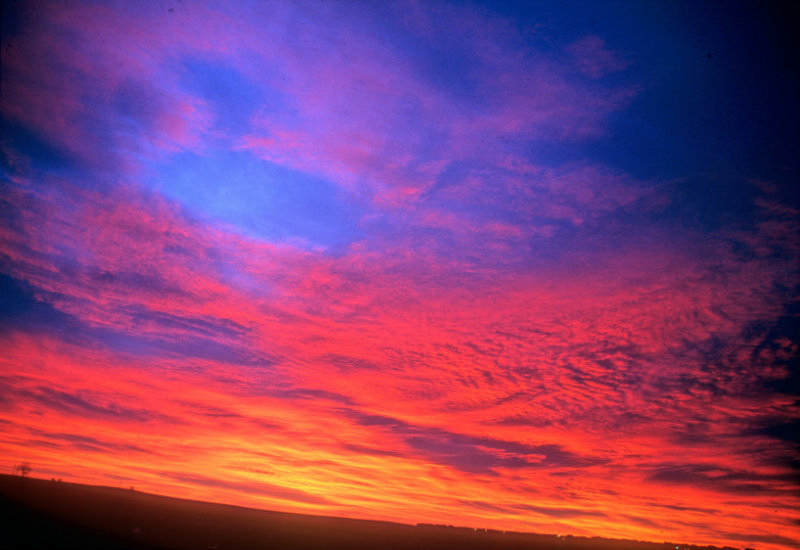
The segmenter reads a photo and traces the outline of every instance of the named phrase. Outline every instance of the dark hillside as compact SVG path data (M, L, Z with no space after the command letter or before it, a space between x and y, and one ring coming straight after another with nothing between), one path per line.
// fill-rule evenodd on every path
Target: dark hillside
M649 550L674 550L675 544L642 542L519 533L508 533L429 525L414 526L395 523L282 513L166 497L117 488L83 485L0 475L0 501L4 537L0 546L12 548L139 548L256 549L395 549L399 550L444 549L462 550L481 549L577 550L582 549ZM680 545L681 550L702 547Z

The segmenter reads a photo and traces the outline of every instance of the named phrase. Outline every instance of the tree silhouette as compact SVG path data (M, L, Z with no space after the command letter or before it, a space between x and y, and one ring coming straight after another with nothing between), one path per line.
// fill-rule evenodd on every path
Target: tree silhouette
M33 468L29 462L21 462L23 463L16 464L13 469L14 473L20 475L18 476L26 478Z

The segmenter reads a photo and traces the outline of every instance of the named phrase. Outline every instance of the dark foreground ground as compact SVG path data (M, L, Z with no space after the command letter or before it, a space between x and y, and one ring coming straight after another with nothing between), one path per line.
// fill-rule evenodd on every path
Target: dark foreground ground
M115 488L75 484L0 475L0 548L117 548L270 549L326 549L395 549L510 550L514 549L547 550L611 549L620 550L674 550L677 544L641 542L519 533L507 533L438 526L414 526L394 523L282 513L166 497ZM711 549L716 547L679 545L681 549Z

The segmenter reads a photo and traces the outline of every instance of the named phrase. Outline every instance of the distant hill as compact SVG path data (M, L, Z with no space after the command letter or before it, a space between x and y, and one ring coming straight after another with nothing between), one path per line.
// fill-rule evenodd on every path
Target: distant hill
M254 549L354 550L359 549L414 550L432 549L475 550L586 550L590 549L647 550L713 550L717 547L631 541L496 531L421 524L416 526L397 523L284 513L160 496L123 489L0 475L0 515L3 526L0 547L15 548L120 548L124 549L163 548L221 550L241 548Z

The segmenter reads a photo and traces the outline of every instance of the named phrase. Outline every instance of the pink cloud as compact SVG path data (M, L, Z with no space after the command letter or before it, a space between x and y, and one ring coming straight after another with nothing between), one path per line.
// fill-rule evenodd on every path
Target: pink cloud
M569 45L567 50L573 57L578 70L585 75L595 79L624 70L630 64L624 60L618 52L607 49L604 40L594 35L590 35Z

